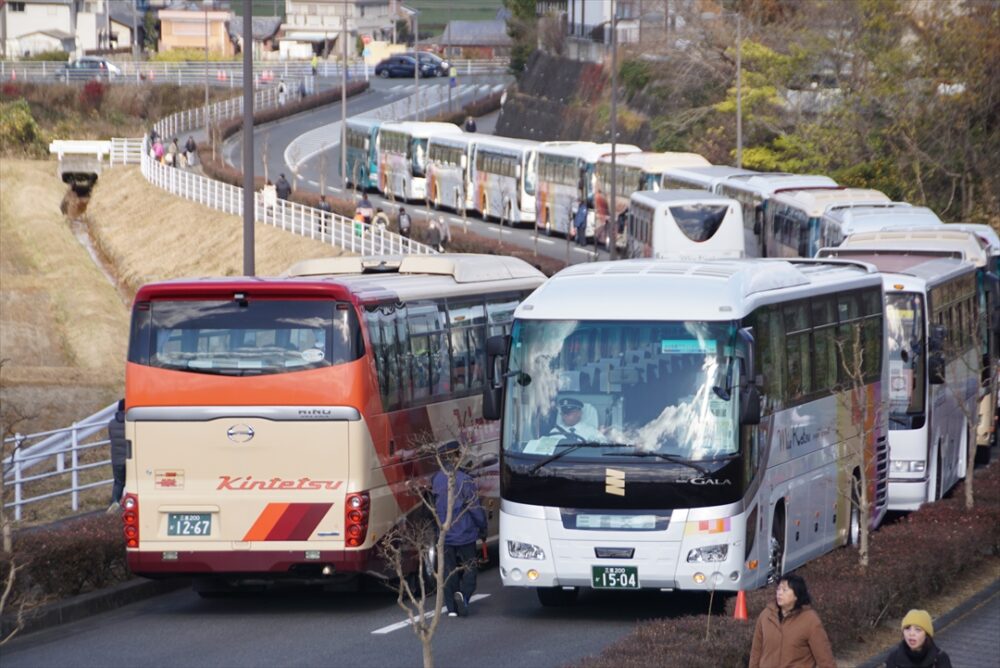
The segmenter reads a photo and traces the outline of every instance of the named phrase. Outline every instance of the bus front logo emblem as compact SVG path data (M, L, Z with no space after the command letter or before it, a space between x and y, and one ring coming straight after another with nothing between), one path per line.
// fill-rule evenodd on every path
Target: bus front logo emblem
M239 424L231 427L227 430L227 437L232 441L236 443L244 443L253 439L255 432L251 426L243 424Z
M606 493L621 496L625 496L625 472L618 470L608 468L606 471Z

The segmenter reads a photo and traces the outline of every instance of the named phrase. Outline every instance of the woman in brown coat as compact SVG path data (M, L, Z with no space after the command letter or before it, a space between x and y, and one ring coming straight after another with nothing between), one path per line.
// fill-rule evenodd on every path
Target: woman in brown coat
M782 577L777 586L774 603L769 604L757 619L750 656L749 668L836 668L830 642L817 614L810 606L811 600L804 580L798 575L790 574Z

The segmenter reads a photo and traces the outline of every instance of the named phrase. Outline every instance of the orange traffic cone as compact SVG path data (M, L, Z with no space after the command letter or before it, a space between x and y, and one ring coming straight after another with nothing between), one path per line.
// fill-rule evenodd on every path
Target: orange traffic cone
M745 593L743 590L739 590L737 594L734 612L734 619L745 621L748 621L748 613Z

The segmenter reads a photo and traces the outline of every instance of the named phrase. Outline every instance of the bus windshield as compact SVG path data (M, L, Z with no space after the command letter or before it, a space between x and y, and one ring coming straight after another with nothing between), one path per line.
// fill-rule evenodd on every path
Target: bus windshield
M924 421L924 360L925 356L924 335L924 315L921 295L914 293L891 293L887 295L886 314L888 356L889 364L889 426L891 430L920 428Z
M525 152L524 164L522 173L523 187L525 193L530 196L534 196L536 187L536 160L537 154L535 151Z
M701 242L711 239L722 224L730 206L726 204L690 204L669 207L671 214L676 222L679 229L692 241Z
M550 457L566 449L563 463L578 459L611 461L640 456L670 460L699 461L737 453L737 401L740 366L733 354L736 330L735 323L677 322L525 321L514 322L507 386L503 442L505 452Z
M159 368L218 375L256 375L281 373L326 367L359 359L363 351L362 337L353 306L326 300L298 300L192 301L153 301L144 309L142 304L137 305L133 328L133 348L130 352L130 361Z
M414 176L424 176L426 168L426 163L428 139L424 138L414 138L412 141L412 171Z

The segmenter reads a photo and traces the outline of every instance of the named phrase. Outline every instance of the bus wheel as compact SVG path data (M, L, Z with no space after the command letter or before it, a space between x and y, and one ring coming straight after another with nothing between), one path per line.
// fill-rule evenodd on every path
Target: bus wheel
M984 466L988 465L991 459L991 446L988 444L981 446L977 445L976 450L974 464L977 466Z
M859 475L855 472L852 483L851 497L851 506L849 516L849 545L853 547L860 547L861 540L862 524L860 502L860 496L858 492L860 481Z
M785 531L784 510L783 506L777 506L772 523L772 533L769 543L769 558L767 578L768 584L775 584L783 573L783 565L785 554Z
M578 589L574 588L569 590L564 589L560 587L550 587L548 588L537 588L536 591L539 601L543 607L566 607L575 604L578 596Z

